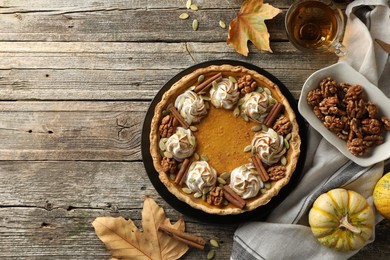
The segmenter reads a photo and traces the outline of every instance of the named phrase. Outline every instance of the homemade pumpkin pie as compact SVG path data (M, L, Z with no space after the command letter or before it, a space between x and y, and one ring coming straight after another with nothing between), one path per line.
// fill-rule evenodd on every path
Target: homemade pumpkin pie
M242 66L220 65L198 69L180 79L163 95L162 99L156 106L154 115L151 122L150 147L153 163L161 181L171 193L194 208L199 209L207 213L224 215L241 213L252 210L269 202L289 181L295 169L299 157L301 140L295 113L277 85L263 75Z

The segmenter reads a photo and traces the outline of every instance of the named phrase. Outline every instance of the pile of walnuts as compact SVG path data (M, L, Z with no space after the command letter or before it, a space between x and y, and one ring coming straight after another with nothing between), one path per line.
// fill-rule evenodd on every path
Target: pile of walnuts
M310 91L307 96L307 102L312 108L316 116L322 121L326 128L333 132L341 139L346 140L349 151L356 156L362 156L366 154L369 148L383 143L385 132L390 130L390 120L382 115L382 118L376 105L365 98L362 86L358 85L351 85L347 83L342 83L338 84L334 79L327 77L322 80L317 88Z

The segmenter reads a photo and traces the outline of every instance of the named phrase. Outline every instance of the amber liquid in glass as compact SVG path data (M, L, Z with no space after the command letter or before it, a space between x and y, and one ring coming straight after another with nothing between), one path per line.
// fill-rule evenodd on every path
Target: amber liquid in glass
M298 45L311 49L328 48L333 42L337 34L337 20L335 11L330 7L324 3L312 1L302 2L293 12L290 19L287 23L288 30L291 41Z

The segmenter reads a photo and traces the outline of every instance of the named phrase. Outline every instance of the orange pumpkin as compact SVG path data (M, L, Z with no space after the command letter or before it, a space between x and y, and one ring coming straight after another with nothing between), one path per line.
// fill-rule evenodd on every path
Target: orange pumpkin
M390 219L390 172L386 174L377 182L377 183L374 189L373 198L374 203L376 208L380 214L384 216L385 218Z

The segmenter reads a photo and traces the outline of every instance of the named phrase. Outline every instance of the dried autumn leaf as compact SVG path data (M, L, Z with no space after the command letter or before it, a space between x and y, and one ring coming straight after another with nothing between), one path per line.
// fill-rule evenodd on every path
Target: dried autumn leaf
M173 228L184 232L185 224L183 219L178 220L174 225L172 225L161 207L160 208L152 198L145 197L142 213L142 223L143 231L139 230L135 225L132 220L126 220L121 217L116 218L112 217L99 217L94 220L92 224L98 237L103 241L113 258L124 259L177 259L184 255L188 249L187 245L158 230L159 224L164 224Z
M239 53L247 57L249 51L247 45L249 39L258 49L266 51L272 52L269 43L269 34L264 21L270 19L274 18L277 14L281 13L281 10L268 4L264 4L262 0L245 0L241 6L241 8L235 19L232 20L229 26L229 32L227 42L230 45Z

